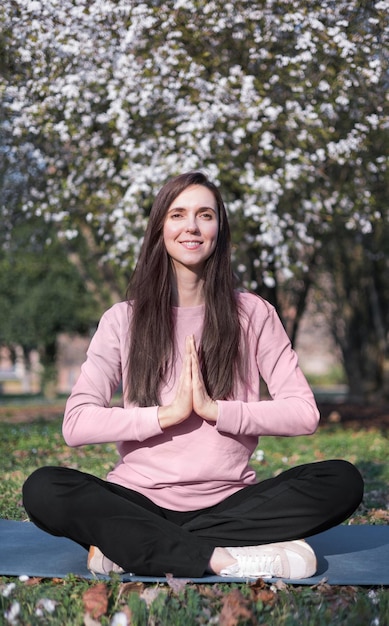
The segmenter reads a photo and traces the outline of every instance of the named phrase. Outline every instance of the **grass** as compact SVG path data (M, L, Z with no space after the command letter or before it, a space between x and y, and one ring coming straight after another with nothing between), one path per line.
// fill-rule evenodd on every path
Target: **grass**
M0 577L0 624L31 625L37 624L64 625L96 625L182 626L217 624L228 626L259 624L270 626L319 626L323 625L382 626L389 624L389 591L384 588L329 587L324 582L316 587L298 587L281 584L271 586L260 582L253 585L179 585L174 581L165 585L145 585L141 583L123 583L117 576L106 582L91 582L68 576L65 580L37 579L20 580L16 578ZM297 464L327 458L344 458L357 464L364 476L366 485L364 502L352 518L351 523L389 524L389 476L387 431L376 428L347 428L341 424L322 425L315 437L285 438L263 438L253 464L261 480ZM14 413L0 423L0 517L17 520L27 519L21 501L21 488L24 480L33 470L43 465L58 464L76 468L104 477L116 459L114 445L88 446L77 449L68 449L62 440L60 417L25 423Z
M312 386L317 386L321 388L325 388L329 386L342 385L346 383L347 381L344 369L341 364L337 364L332 367L324 373L319 374L309 373L307 375L307 379Z

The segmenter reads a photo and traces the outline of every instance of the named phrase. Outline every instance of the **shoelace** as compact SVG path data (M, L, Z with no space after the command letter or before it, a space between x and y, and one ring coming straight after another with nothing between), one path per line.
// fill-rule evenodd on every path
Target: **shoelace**
M231 547L227 548L231 556L236 559L236 563L222 570L221 575L226 576L253 577L289 577L288 559L284 557L282 550L279 552L272 547L262 546L247 546L237 548Z
M249 552L239 555L237 558L239 570L243 575L262 576L282 576L282 562L279 555L266 555L266 554L259 556Z

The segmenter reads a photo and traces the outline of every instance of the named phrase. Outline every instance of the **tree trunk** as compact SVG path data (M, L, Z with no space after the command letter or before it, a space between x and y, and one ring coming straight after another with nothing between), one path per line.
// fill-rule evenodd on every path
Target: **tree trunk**
M386 337L388 320L385 316L385 295L378 292L377 286L384 282L385 265L372 262L371 246L376 242L351 233L347 236L343 232L338 241L332 240L327 247L324 263L328 270L330 290L324 288L323 297L330 305L330 327L335 340L340 347L343 358L343 363L349 387L350 397L364 401L375 400L385 394L384 364L387 357L387 344Z
M57 343L55 339L53 341L43 346L39 350L39 354L42 367L43 368L41 378L41 392L47 400L53 400L57 395L57 384L58 380L57 365L56 361L57 357Z

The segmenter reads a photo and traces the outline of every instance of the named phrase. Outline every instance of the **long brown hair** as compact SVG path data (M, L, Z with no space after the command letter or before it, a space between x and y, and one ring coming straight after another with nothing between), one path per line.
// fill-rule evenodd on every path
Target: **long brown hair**
M240 346L241 332L238 307L231 264L230 230L223 200L217 187L202 172L190 172L170 179L158 193L153 204L138 261L127 290L127 298L132 310L128 375L129 401L140 406L150 406L160 404L159 392L161 384L167 381L174 361L174 325L172 313L172 295L171 262L166 250L163 238L163 228L167 210L175 199L189 186L200 185L209 188L216 200L219 218L219 230L216 248L205 264L204 275L205 316L199 354L203 377L208 392L213 399L226 399L232 395L236 376L242 377L243 368Z

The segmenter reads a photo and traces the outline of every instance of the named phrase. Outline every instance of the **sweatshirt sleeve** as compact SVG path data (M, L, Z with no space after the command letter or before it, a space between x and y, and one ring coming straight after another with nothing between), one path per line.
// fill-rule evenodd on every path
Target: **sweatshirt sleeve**
M80 375L66 404L62 431L65 441L70 446L78 446L87 444L108 443L131 440L141 442L149 438L162 433L158 418L158 407L132 407L128 408L110 407L112 397L121 382L123 369L122 356L125 352L123 344L128 328L123 321L128 319L123 313L123 305L115 305L102 316L87 352L87 358L82 366Z
M311 434L316 430L319 420L319 412L311 389L298 365L298 358L291 346L290 341L274 308L267 304L268 312L260 328L256 346L248 349L255 349L255 360L257 368L250 383L258 388L260 376L266 383L272 400L243 402L239 400L225 401L217 401L219 412L216 426L219 431L235 435L270 436L293 436Z

